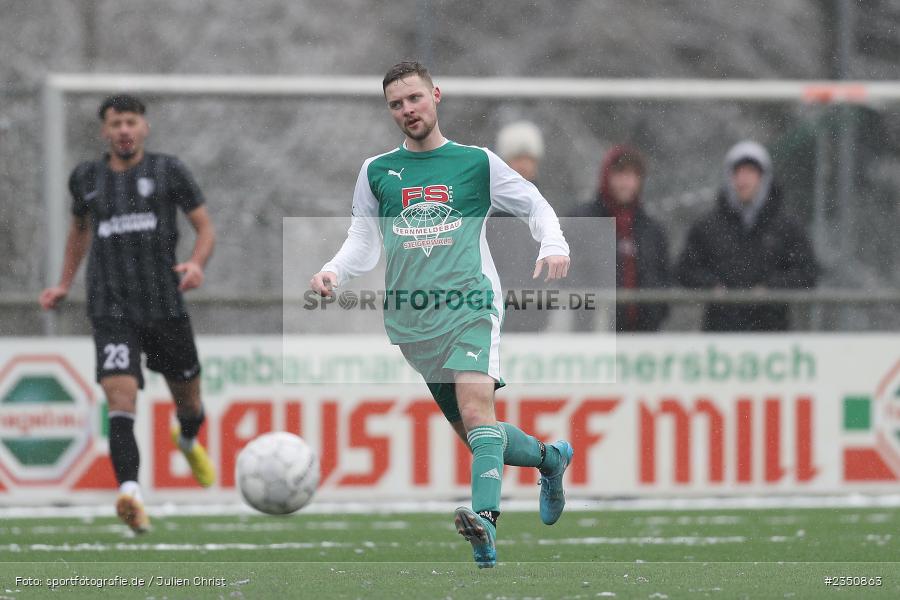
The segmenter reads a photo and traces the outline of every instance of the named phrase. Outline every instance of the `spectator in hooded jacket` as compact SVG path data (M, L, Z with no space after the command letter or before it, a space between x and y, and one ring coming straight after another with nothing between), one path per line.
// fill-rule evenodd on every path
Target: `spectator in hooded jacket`
M524 290L535 290L547 287L542 279L535 280L530 277L534 269L533 255L537 245L531 237L527 224L504 212L493 212L490 217L512 217L501 221L489 218L486 230L486 235L504 294L516 296L519 303L509 303L504 314L503 332L537 332L546 328L550 313L535 303L521 304ZM498 132L495 151L509 166L529 182L536 184L540 162L544 154L544 143L541 131L534 123L527 121L517 121L507 125Z
M678 268L678 279L683 286L691 288L730 289L757 289L763 296L766 289L793 288L812 288L816 282L817 268L811 245L801 226L784 211L781 198L773 179L773 167L769 153L757 142L745 141L734 146L727 154L725 160L724 187L718 196L716 208L691 228ZM789 328L788 305L781 303L738 304L712 304L706 307L703 329L707 331L783 331Z
M641 197L646 168L644 159L638 150L626 145L617 145L608 151L601 162L598 192L594 200L579 207L572 215L576 217L614 217L616 245L616 286L623 289L664 288L670 286L670 274L667 238L661 227L647 214L642 205ZM620 332L657 332L669 312L666 304L629 303L616 305L616 330ZM588 266L580 271L579 281L589 287L598 283L590 279L599 280L597 269L602 258L596 255L599 251L598 247L588 248L584 240L577 240L571 255ZM578 328L592 328L589 323L579 322Z

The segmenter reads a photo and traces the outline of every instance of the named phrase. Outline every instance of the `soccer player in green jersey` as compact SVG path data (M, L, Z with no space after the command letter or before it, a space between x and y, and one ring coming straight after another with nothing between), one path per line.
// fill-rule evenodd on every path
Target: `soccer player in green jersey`
M310 281L311 290L328 297L341 282L375 268L383 246L386 258L384 325L391 341L399 346L406 359L422 376L450 424L472 451L472 508L457 508L454 519L458 532L472 544L476 564L482 568L496 565L495 543L503 464L539 468L541 476L540 516L547 525L557 522L565 506L562 477L574 453L566 440L547 445L510 424L496 421L493 394L500 385L499 334L504 311L500 284L485 237L484 221L491 207L523 218L540 247L532 276L537 279L546 268L548 281L565 277L569 266L569 249L553 209L534 186L487 149L453 143L441 134L436 110L442 95L424 66L416 62L401 62L389 69L382 84L389 111L406 138L401 146L363 162L354 193L351 225L342 248Z

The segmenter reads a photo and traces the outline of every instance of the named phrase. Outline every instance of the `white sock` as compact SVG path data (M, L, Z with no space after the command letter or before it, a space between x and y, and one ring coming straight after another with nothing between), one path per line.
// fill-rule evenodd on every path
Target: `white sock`
M126 481L121 484L119 488L119 493L122 494L131 496L140 501L142 500L139 484L135 481Z
M196 442L196 438L187 438L179 434L178 445L181 450L186 453L190 452L193 448Z

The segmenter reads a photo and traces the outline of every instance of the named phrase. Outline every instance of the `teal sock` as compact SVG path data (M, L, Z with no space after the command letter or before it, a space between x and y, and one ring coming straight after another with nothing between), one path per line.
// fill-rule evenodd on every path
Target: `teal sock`
M472 505L473 511L480 514L486 511L490 512L499 513L502 474L503 466L503 438L500 426L476 426L468 432L467 439L473 455L472 468Z
M534 437L529 435L510 423L500 422L501 432L504 437L504 449L503 458L504 464L515 466L524 466L540 468L542 472L551 473L559 467L561 459L559 452L553 447L545 445Z

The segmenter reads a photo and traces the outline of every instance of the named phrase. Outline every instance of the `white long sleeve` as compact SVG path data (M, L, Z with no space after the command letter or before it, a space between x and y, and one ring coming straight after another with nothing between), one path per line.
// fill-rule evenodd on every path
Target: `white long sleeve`
M527 223L534 239L541 244L537 260L553 255L569 256L569 248L562 231L556 213L547 201L533 184L526 180L490 150L485 149L489 159L490 171L490 193L492 206L520 218Z
M351 212L352 218L347 237L339 251L321 270L337 273L338 284L372 270L377 264L380 257L382 244L378 220L378 202L371 190L368 178L368 167L374 158L369 158L362 166L355 187Z

